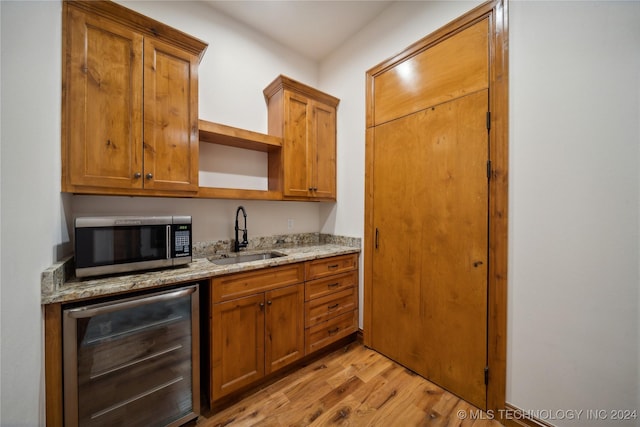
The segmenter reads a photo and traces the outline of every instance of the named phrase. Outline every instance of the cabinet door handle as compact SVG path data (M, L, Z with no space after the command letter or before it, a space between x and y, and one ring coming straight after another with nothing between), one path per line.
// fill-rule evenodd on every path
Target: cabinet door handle
M268 306L272 305L272 301L270 300L269 300L267 301L267 305L270 305Z
M380 229L376 228L375 233L375 248L378 249L379 245L379 230Z
M147 173L145 177L149 180L153 178L153 174L151 173Z
M329 309L327 310L332 310L338 307L339 307L339 303L337 303L332 305L331 305L327 307Z
M137 179L141 178L141 176L142 176L140 172L136 172L135 174L134 172L134 178Z
M264 302L260 302L259 305L260 309L263 309L265 305Z
M339 282L335 282L337 283L328 284L328 287L331 288L337 287L341 284Z

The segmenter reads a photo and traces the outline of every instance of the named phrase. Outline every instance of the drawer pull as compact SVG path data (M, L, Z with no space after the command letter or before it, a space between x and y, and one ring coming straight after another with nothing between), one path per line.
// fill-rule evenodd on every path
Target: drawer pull
M329 309L327 310L332 310L338 307L339 307L340 304L338 303L331 305L327 307Z
M334 269L339 267L339 264L332 264L334 265L329 265L328 268L330 269Z
M329 335L333 335L337 333L340 329L341 328L338 327L331 329L327 331Z
M328 284L329 289L330 288L334 288L339 286L340 284L339 282L335 282L337 283Z

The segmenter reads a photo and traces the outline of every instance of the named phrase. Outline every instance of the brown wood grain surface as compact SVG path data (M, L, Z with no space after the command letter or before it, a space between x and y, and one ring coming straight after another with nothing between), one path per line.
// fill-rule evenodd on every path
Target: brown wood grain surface
M374 222L379 231L379 246L374 252L372 301L374 313L372 336L373 347L419 373L481 407L485 407L484 369L486 362L488 183L486 172L488 145L485 119L488 100L486 89L478 92L377 127L375 131L376 160Z
M205 413L197 423L197 427L238 426L329 426L336 425L367 426L437 426L498 427L502 425L468 403L378 353L359 344L353 343L320 359L276 382L215 413Z
M453 52L456 39L461 40L467 30L472 29L468 34L476 34L484 47L474 54L483 55L488 51L487 72L481 71L482 79L487 79L488 97L487 112L488 157L491 161L491 167L486 169L489 181L488 225L487 306L487 350L488 382L486 396L487 408L495 410L504 409L506 384L506 333L508 194L508 3L502 0L490 0L448 23L409 46L405 50L373 67L367 73L365 197L364 276L364 343L372 346L373 332L372 326L378 314L373 309L374 270L379 263L375 261L373 255L381 238L379 229L374 222L376 149L375 144L376 125L384 121L402 117L428 107L433 102L438 106L449 98L460 97L473 92L471 80L459 79L459 88L451 85L451 79L440 72L431 75L427 73L415 78L429 80L432 76L434 85L443 88L440 93L416 95L419 91L426 91L429 85L417 84L403 89L401 80L403 72L408 82L413 74L440 66L429 62L427 52L440 44L444 46L448 44ZM394 71L395 77L387 76L386 84L395 80L397 90L405 93L397 95L387 90L390 101L389 106L382 106L390 115L384 118L378 115L381 85L379 79L390 71ZM452 64L452 77L459 76L458 64ZM435 97L445 94L444 99L434 101ZM409 64L402 69L394 70L405 63ZM461 49L474 44L465 42ZM468 70L480 69L485 67L469 67ZM424 100L432 99L425 104L419 104ZM466 58L471 59L474 53L470 53Z
M424 50L418 52L397 63L393 67L381 70L374 80L374 125L378 125L389 121L488 87L489 81L488 29L489 19L485 19L453 35L445 40L431 46L425 46Z
M265 374L273 372L303 357L304 353L304 284L298 284L266 292L265 329Z

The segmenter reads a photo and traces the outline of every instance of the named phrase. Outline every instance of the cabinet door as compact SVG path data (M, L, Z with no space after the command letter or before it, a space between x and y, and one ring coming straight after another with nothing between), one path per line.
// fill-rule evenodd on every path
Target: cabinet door
M198 101L197 73L198 57L151 38L146 38L145 44L144 89L144 188L161 190L198 191Z
M142 172L142 98L143 76L142 61L143 37L124 26L68 8L66 35L67 50L63 97L63 177L68 174L68 179L63 181L63 186L73 185L119 188L142 188L142 180L135 178L135 174Z
M284 178L283 195L293 197L307 197L310 192L310 182L312 172L308 164L309 150L309 129L311 118L310 99L285 90L284 111L285 123L283 147L284 167Z
M266 292L266 320L265 343L266 373L270 373L287 365L300 358L304 355L304 284L300 284Z
M312 173L311 186L313 189L311 193L313 197L325 199L336 199L336 108L324 104L313 101L312 106L311 137L309 161Z
M264 293L259 294L237 299L223 303L213 305L211 330L212 330L211 350L212 364L212 401L237 390L263 377L264 369Z

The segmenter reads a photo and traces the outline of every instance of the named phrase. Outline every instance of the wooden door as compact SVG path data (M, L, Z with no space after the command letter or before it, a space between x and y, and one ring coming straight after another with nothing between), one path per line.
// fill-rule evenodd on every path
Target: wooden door
M485 89L377 126L374 130L373 223L376 230L376 242L372 259L372 347L481 408L486 407L486 389L484 371L487 361L488 182L487 174L488 142L486 119L489 91Z
M237 390L263 377L264 373L264 293L257 294L213 305L211 330L213 335L211 342L212 372L212 401L229 393Z
M318 198L336 200L336 108L317 102L312 102L311 142L312 150L309 156L311 171L311 178L312 196Z
M310 99L285 90L284 111L285 118L284 131L283 151L284 159L284 178L283 195L294 197L307 197L309 192L311 173L307 160L309 153L309 144L310 106Z
M67 47L68 51L65 83L68 87L68 94L65 98L64 147L63 159L69 178L69 184L74 185L116 188L142 188L142 180L135 178L135 174L142 172L142 145L143 37L125 26L81 12L73 8L68 8Z
M144 89L144 187L148 189L187 191L198 191L198 116L197 57L160 41L147 38L145 44Z
M265 344L265 362L266 374L277 370L301 358L304 354L304 284L299 284L267 292L265 296L266 301Z

